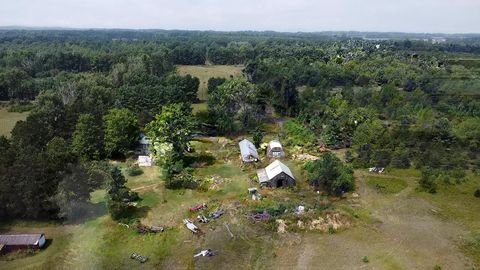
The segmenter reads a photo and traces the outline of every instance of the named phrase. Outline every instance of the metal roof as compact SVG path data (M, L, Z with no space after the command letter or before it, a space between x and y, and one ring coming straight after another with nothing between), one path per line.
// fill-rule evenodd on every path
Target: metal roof
M273 179L275 177L281 173L283 172L292 178L295 179L292 173L288 167L284 164L278 160L276 160L273 162L265 168L266 174L269 180Z
M256 148L253 143L248 140L245 139L241 141L240 140L239 144L242 160L247 161L249 161L250 157L251 156L257 159L259 159L259 156Z
M281 143L277 140L273 140L269 142L269 147L270 149L277 148L282 148L282 147Z
M142 134L144 133L140 134L139 144L145 145L149 145L151 144L151 140L144 134Z
M45 235L43 234L10 234L8 235L0 234L0 244L7 246L24 245L38 245L40 238Z

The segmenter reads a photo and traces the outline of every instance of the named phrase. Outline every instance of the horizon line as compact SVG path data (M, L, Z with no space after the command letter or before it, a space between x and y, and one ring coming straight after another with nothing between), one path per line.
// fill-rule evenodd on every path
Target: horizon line
M0 25L0 30L28 30L32 31L45 30L68 30L72 31L99 30L115 30L138 31L174 31L197 32L220 32L229 33L252 32L262 33L263 32L268 32L290 34L310 34L333 33L366 33L389 34L404 34L427 35L480 35L480 32L456 32L452 33L442 32L422 32L394 31L396 30L388 31L362 30L328 30L306 31L299 30L299 31L264 30L224 30L202 29L178 29L156 28L133 28L111 27L79 27L57 26L38 26L16 25Z

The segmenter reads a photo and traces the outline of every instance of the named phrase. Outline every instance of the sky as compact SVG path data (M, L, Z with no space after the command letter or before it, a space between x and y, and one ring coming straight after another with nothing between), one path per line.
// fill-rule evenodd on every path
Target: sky
M267 30L289 32L345 31L365 31L435 33L480 33L480 0L289 0L157 0L0 0L0 26L60 27L83 28L171 29L236 31L243 30Z

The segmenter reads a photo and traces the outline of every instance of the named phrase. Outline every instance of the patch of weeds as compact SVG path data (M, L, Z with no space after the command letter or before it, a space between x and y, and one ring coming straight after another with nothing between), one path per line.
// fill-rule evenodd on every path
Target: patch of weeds
M478 264L480 264L480 233L476 233L478 234L473 235L473 237L463 243L462 248L465 252L473 257L474 261Z
M127 168L126 171L128 175L128 176L132 176L132 177L141 175L145 172L137 165L132 165Z
M139 204L140 206L144 206L153 207L160 203L160 198L157 193L153 192L148 192L141 195L141 200Z
M433 268L433 270L442 270L442 267L438 265L435 265Z
M474 195L476 198L480 198L480 189L477 189L474 193Z
M327 230L328 234L332 235L335 234L336 234L336 230L332 227L334 226L329 226L328 228L328 232Z
M367 185L377 190L377 192L387 194L392 194L400 192L408 186L407 182L401 179L393 178L377 177L373 176L369 176L367 179Z
M364 263L368 263L369 261L369 257L368 256L364 256L363 255L362 260Z

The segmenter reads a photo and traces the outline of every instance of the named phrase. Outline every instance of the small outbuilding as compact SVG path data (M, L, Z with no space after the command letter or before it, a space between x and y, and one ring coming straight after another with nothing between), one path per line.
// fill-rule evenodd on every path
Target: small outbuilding
M252 162L256 162L259 160L259 156L256 148L254 144L248 140L245 139L241 141L240 140L239 145L242 161L246 163Z
M266 169L261 169L257 171L257 175L259 180L259 182L262 186L273 187L273 188L286 187L294 186L297 183L292 173L288 167L284 164L278 160L276 160L265 168Z
M45 246L46 242L45 234L41 233L39 234L0 234L0 254L3 254L12 251L24 249L39 249Z
M144 156L140 155L142 156L138 156L138 158L137 162L139 167L151 167L153 163L153 159L149 156Z
M267 156L270 157L276 158L280 158L285 156L285 153L281 144L278 140L273 140L269 142L267 149Z
M151 141L146 135L142 133L139 138L138 142L138 146L135 151L137 155L143 156L147 156L150 155L150 149Z

